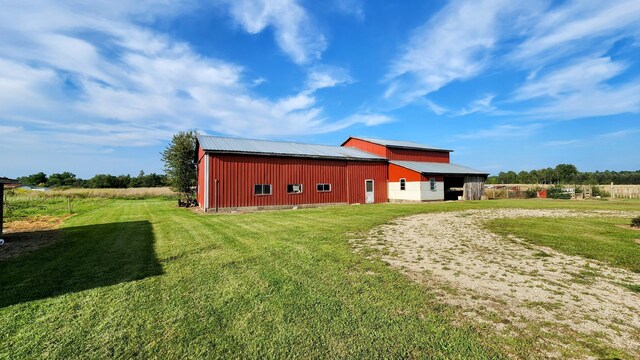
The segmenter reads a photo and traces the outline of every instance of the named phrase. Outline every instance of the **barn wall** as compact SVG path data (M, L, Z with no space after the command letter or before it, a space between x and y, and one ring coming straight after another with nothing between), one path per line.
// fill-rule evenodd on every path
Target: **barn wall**
M400 190L400 182L393 182L389 181L388 186L389 200L400 200L417 201L421 201L422 197L421 190L421 181L407 181L405 185L405 190Z
M436 151L420 150L397 148L388 148L386 157L391 160L416 161L425 162L450 163L450 152L440 152Z
M342 145L356 148L392 160L417 161L427 162L450 163L450 153L448 152L423 150L396 148L388 148L382 145L376 144L363 140L355 138L350 138Z
M428 177L427 180L429 181L421 182L421 201L427 201L444 200L445 196L444 195L444 179L441 177L436 177L436 183L435 190L431 190L430 185L430 181Z
M341 146L346 146L355 148L383 157L387 158L387 150L385 146L380 145L376 144L366 141L354 138L350 138Z
M424 177L418 172L390 163L389 166L389 182L399 182L401 178L405 178L407 182L412 181L424 181L423 179Z
M218 208L293 205L331 203L364 202L364 179L373 178L375 182L375 202L386 202L386 189L379 188L383 183L386 188L387 163L383 162L363 162L335 160L275 157L210 154L211 179L210 184L210 208L216 208L216 193L218 197ZM255 184L272 184L272 195L254 195ZM303 184L303 193L295 194L287 193L287 184ZM331 192L318 192L315 186L319 183L331 183ZM349 189L346 185L349 176ZM358 183L361 178L362 184Z
M365 180L371 179L374 180L374 203L382 203L388 201L388 187L387 183L388 175L388 162L364 162L350 161L347 166L348 172L349 203L365 203Z

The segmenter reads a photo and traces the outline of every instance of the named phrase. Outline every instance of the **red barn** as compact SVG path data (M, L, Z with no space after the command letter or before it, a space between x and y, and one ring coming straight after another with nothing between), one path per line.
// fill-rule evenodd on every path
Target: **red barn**
M351 137L344 142L342 146L355 148L385 157L389 159L388 184L389 201L422 201L467 199L472 200L479 200L482 194L484 183L489 173L463 166L450 163L450 154L452 150L444 149L406 141L385 140L360 137Z
M451 150L436 148L410 142L351 137L340 146L334 146L207 136L199 136L197 140L198 203L203 210L217 209L258 208L312 204L328 204L379 203L391 201L423 201L455 199L462 195L465 199L479 199L487 174L477 170L449 163Z
M257 208L311 204L333 204L376 203L387 202L387 182L388 162L386 158L360 150L346 147L206 136L198 136L197 142L198 202L203 210L225 208L229 209L249 207Z

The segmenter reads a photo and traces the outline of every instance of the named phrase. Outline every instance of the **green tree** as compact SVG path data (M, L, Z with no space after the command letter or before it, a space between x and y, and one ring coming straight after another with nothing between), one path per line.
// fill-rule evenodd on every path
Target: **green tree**
M563 183L570 183L575 182L576 178L578 174L578 171L576 166L572 164L558 164L555 169L555 171L559 181Z
M185 132L180 132L174 135L171 142L162 153L162 158L169 185L177 192L182 193L187 201L192 199L197 176L195 159L196 155L196 151L197 131L187 131Z
M21 183L25 185L44 186L46 186L48 180L47 175L43 172L40 172L26 176L20 177L17 180Z
M76 175L70 172L65 172L61 173L55 173L50 175L47 184L51 187L69 186L74 186L77 181Z

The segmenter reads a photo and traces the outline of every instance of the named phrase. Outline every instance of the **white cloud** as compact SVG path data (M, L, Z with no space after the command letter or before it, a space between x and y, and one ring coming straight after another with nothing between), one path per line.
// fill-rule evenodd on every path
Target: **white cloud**
M599 134L586 138L580 139L558 140L545 142L544 145L561 147L566 146L579 147L600 145L601 146L605 146L613 141L616 141L623 138L640 133L640 129L635 128L633 129L628 129Z
M229 7L229 11L234 20L242 26L244 30L252 34L258 34L268 27L272 28L278 45L295 63L304 64L319 58L326 47L326 41L323 35L314 26L311 19L303 7L295 0L224 0L223 2Z
M352 16L361 21L363 21L365 17L362 0L334 0L333 2L335 10L343 14Z
M586 58L537 77L527 82L515 92L514 99L518 101L535 99L543 102L524 111L531 116L548 118L567 119L610 115L624 113L635 113L640 112L640 84L636 81L628 81L612 85L607 82L626 71L626 64L612 61L608 56L599 58Z
M535 124L519 125L513 125L509 124L503 125L498 125L488 129L477 130L456 136L462 139L513 139L526 138L531 136L538 132L542 128L542 124L533 123Z
M482 112L491 112L497 109L492 103L493 99L495 98L495 94L487 94L480 98L475 100L471 102L471 104L467 107L454 114L454 116L463 116L475 113Z
M374 125L379 123L373 115L356 115L348 119L331 120L326 117L314 94L315 90L351 82L346 70L335 67L312 67L302 91L272 99L253 93L257 81L245 78L243 66L200 55L187 44L150 30L144 23L156 16L170 16L181 11L182 3L169 1L158 4L154 2L111 3L97 1L90 4L60 2L50 3L25 1L5 7L0 15L0 118L3 129L18 128L31 135L21 137L22 146L29 146L29 142L45 142L60 149L73 145L91 145L109 147L154 145L169 139L175 131L193 128L238 136L265 137L304 135L329 132L357 124ZM248 28L256 31L276 18L282 31L290 29L280 22L306 21L306 15L293 11L295 15L281 16L287 2L264 4L262 18ZM298 55L299 59L310 54L305 46ZM279 34L284 39L290 35Z
M406 48L394 62L386 80L391 81L384 98L396 98L402 103L409 103L425 95L436 91L452 81L469 79L477 75L486 68L492 57L492 51L503 35L501 28L505 21L517 22L521 14L531 9L527 2L504 0L482 0L474 1L456 0L447 5L423 26L415 30Z
M631 28L640 29L640 4L637 0L581 1L574 0L556 8L550 9L539 17L536 22L531 28L528 38L520 44L513 56L518 60L533 62L542 59L554 58L578 51L582 51L585 47L585 43L591 44L589 51L594 51L594 47L605 49Z
M311 69L308 75L306 86L308 92L313 92L320 89L334 87L340 85L348 84L353 81L349 75L346 69L344 69L339 67L323 65L325 66L317 66Z

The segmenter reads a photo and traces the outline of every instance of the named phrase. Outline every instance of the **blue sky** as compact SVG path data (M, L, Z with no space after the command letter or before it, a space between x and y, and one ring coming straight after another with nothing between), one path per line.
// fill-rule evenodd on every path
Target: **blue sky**
M640 1L536 1L502 0L420 1L304 0L112 1L0 1L0 175L15 177L39 171L51 172L71 171L84 178L100 173L162 172L160 153L177 130L196 129L205 134L299 141L338 145L350 135L408 140L454 149L452 161L488 171L523 170L573 162L581 170L640 170Z

